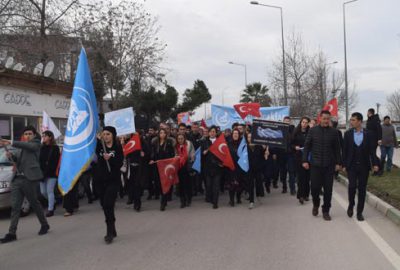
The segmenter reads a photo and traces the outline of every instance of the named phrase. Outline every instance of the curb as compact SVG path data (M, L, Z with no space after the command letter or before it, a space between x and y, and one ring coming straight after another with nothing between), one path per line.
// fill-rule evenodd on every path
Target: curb
M371 206L376 209L380 212L386 217L394 223L399 226L400 226L400 211L373 194L367 191L366 200L367 203ZM339 174L340 183L341 183L347 187L348 185L348 179L342 175Z

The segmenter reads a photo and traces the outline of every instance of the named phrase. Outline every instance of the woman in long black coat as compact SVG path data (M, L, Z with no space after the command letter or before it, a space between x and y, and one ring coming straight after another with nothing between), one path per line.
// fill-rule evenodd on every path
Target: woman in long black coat
M236 202L241 205L241 195L244 188L245 177L245 173L238 164L239 157L238 154L239 146L242 140L240 134L239 130L235 128L232 131L231 139L228 143L231 155L234 162L235 168L233 171L229 170L230 174L228 184L229 196L230 200L229 203L233 208L235 204L235 194L236 196Z

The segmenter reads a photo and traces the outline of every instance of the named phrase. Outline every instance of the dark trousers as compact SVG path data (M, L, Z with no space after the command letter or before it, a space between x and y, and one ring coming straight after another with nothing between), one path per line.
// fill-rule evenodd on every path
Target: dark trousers
M157 198L159 197L162 192L161 191L161 185L160 180L158 174L158 170L156 165L150 165L150 172L149 191L149 195L154 196Z
M79 182L83 185L85 193L89 201L91 201L93 198L93 193L90 185L92 178L92 174L91 170L87 170L89 171L85 171L81 176L78 182L79 184Z
M115 222L115 214L114 210L116 199L120 188L120 184L119 182L117 183L108 183L103 185L99 185L99 193L100 203L103 209L107 225L112 224Z
M141 184L140 181L140 174L139 176L140 171L139 166L131 166L130 169L130 176L127 184L128 186L128 194L129 200L133 200L134 206L139 207L141 207L141 197L143 193L143 189Z
M297 197L298 199L303 198L308 198L310 194L310 171L303 168L301 162L298 162L297 165L297 172L298 188Z
M172 185L170 189L166 194L162 193L161 195L161 199L160 200L161 206L167 206L167 202L171 200L172 198L173 187Z
M286 154L282 154L278 155L279 174L280 181L282 182L283 188L285 191L287 188L287 182L288 164L288 155Z
M78 195L79 187L79 180L74 186L63 198L63 208L67 211L65 212L73 213L74 211L74 209L79 208L79 199Z
M362 214L364 208L366 196L367 184L368 180L369 172L368 168L359 165L354 166L348 169L348 176L349 182L348 191L349 207L353 208L355 205L355 199L356 191L358 192L358 196L357 211L358 214Z
M37 195L38 182L34 181L30 181L23 176L18 176L11 182L11 201L12 205L11 216L11 221L9 229L9 234L16 234L19 219L22 205L24 198L28 200L37 217L39 221L42 226L48 224L42 208L38 200Z
M218 173L214 175L206 175L206 200L216 206L218 205L218 200L220 187L220 183L222 175L221 173Z
M186 205L191 203L192 199L192 193L193 189L192 178L189 174L189 173L187 169L188 168L182 167L178 174L179 178L179 194L181 203Z
M272 163L272 168L271 177L273 180L273 185L276 186L278 185L279 175L279 162L276 158L275 161L273 158Z
M320 207L320 192L322 187L324 191L323 199L324 203L322 207L322 211L328 214L331 207L332 193L333 186L334 166L325 167L311 166L311 192L313 200L314 207Z
M193 178L192 183L194 183L194 194L197 195L197 193L203 194L204 193L203 182L204 182L203 179L204 178L202 174L200 174L197 172L193 171L191 174L192 180Z
M296 160L294 155L292 154L288 154L288 158L287 165L289 176L289 188L291 192L295 192L296 190Z
M262 173L258 172L249 172L247 180L247 184L249 196L249 199L250 203L254 203L254 199L255 195L258 197L264 197L265 195L263 183L263 178Z

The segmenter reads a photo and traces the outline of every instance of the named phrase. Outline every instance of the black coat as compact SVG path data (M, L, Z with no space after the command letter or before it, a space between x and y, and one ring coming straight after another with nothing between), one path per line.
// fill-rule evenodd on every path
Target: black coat
M265 162L265 158L264 153L265 155L265 149L260 145L256 145L252 146L248 145L248 150L249 168L249 172L252 173L258 173L263 172Z
M109 166L110 164L111 171L108 170L107 163L103 157L104 151L101 141L97 141L96 151L97 159L97 163L95 167L96 171L95 174L97 179L101 182L106 184L110 183L119 184L121 183L121 172L120 170L123 164L123 158L124 160L122 145L118 142L114 140L113 146L110 148L106 146L105 147L107 153L112 154L112 157L108 160Z
M376 149L371 139L371 135L369 131L364 130L364 135L362 147L363 154L362 157L363 157L362 164L366 165L366 169L371 170L371 161L374 166L379 166L379 161L376 156ZM350 129L345 132L344 138L343 157L343 166L349 171L353 165L353 161L355 154L354 129Z
M309 162L308 159L310 152L311 154L311 165L321 167L328 167L342 164L340 146L339 138L337 130L331 127L323 127L319 125L310 129L305 141L303 155L303 162Z
M149 166L150 150L148 145L145 139L141 137L141 142L142 150L140 151L135 151L127 155L128 164L132 167L130 167L131 177L133 173L133 168L135 168L136 175L133 176L136 182L135 184L144 188L148 187L149 170ZM144 157L141 156L141 152L144 152ZM135 165L136 166L131 166L131 165Z
M295 131L292 136L291 146L292 150L295 154L296 160L297 162L301 162L302 161L302 157L303 151L298 151L296 150L296 146L303 148L305 143L306 139L309 129L308 129L304 132L303 132L300 130L295 130Z
M381 122L378 114L376 114L368 118L366 126L366 127L370 134L370 137L373 143L377 144L378 140L381 140L382 138L382 131Z
M201 150L202 154L202 158L204 162L202 170L204 170L205 174L213 176L218 174L222 174L223 170L223 165L221 161L213 154L209 151L204 155L204 151L209 150L209 149L212 144L211 140L209 138L202 140Z
M60 154L60 150L58 146L56 145L42 145L40 152L39 158L40 162L40 166L42 170L44 178L46 178L53 177L51 178L57 177L56 170L57 172L57 167L59 162Z

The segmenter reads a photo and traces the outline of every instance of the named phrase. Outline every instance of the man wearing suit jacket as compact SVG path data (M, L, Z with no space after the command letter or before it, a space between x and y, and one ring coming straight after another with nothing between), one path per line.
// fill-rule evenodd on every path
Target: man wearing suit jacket
M11 194L12 202L11 223L9 229L9 233L5 235L5 237L1 239L1 243L8 243L17 239L16 234L22 204L25 196L26 197L37 216L41 225L39 235L43 235L47 233L50 228L48 224L42 208L37 198L37 187L39 182L43 177L39 161L39 154L41 143L35 128L27 126L24 130L23 135L25 138L25 142L12 141L1 139L0 142L0 146L5 146L10 145L21 150L19 154L15 156L8 152L8 157L12 159L16 162L16 175L11 184Z
M344 137L343 158L344 169L347 171L349 181L348 192L349 205L348 208L347 213L349 217L353 217L353 209L355 205L355 198L356 190L358 190L357 217L358 221L364 221L363 212L364 208L369 171L371 170L371 161L372 161L374 172L379 171L379 161L376 154L375 142L372 141L370 132L362 128L363 116L359 113L353 113L350 120L352 129L347 130Z

